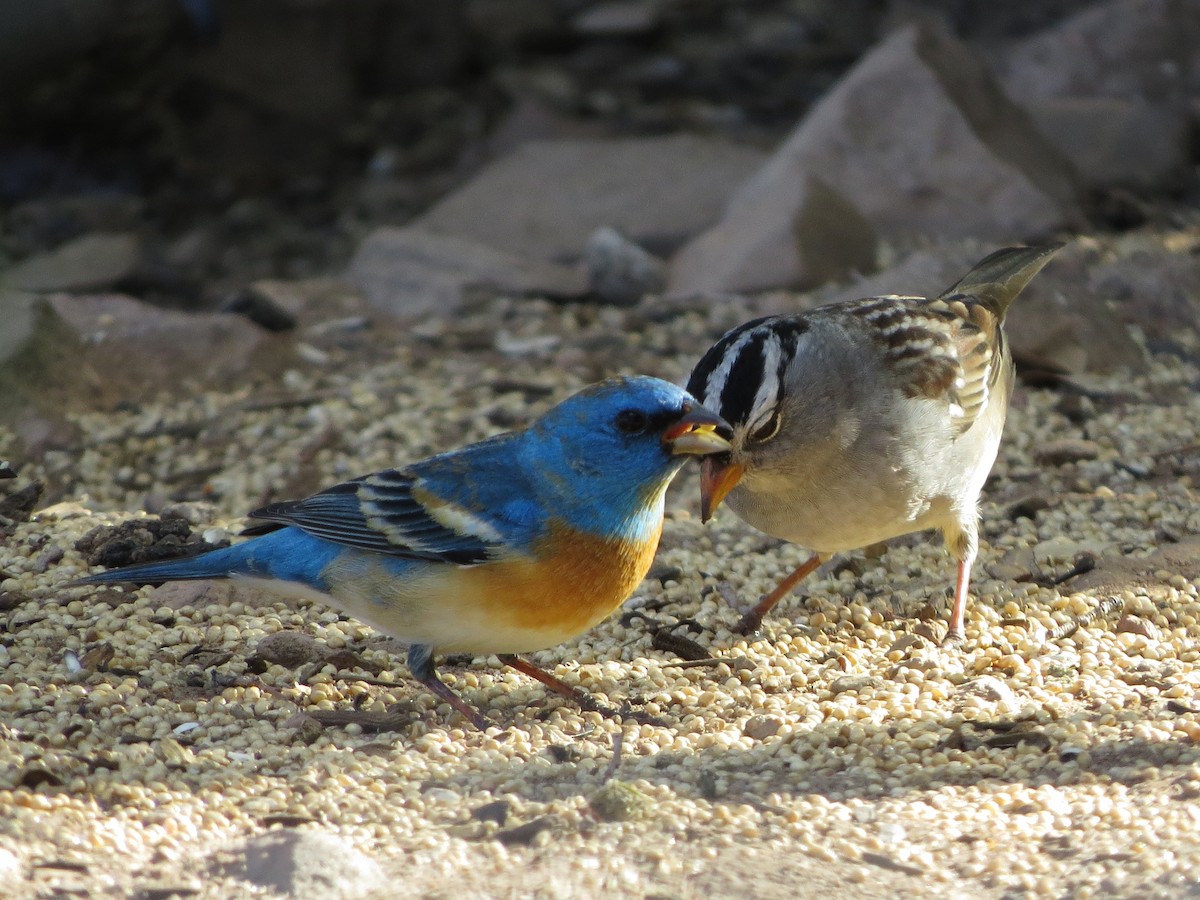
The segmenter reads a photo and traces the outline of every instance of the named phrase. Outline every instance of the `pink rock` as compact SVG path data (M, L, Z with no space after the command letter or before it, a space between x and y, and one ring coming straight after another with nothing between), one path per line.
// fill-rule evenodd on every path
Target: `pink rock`
M450 314L477 293L563 297L579 297L586 291L586 278L581 271L499 250L470 239L435 233L417 227L399 228L388 227L376 229L361 243L347 270L346 279L360 289L371 307L402 319L435 313Z
M576 139L528 142L480 172L474 179L448 195L413 224L427 231L468 238L494 248L531 259L562 262L580 258L589 235L601 226L613 227L653 253L669 252L716 221L733 191L762 163L763 153L724 141L684 135L620 139Z

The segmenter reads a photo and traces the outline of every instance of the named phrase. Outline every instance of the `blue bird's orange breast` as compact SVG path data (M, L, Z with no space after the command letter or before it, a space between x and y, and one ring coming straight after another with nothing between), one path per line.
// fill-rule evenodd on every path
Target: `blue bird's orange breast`
M579 635L605 619L631 595L650 568L661 534L661 518L648 537L640 540L603 538L575 529L559 521L551 522L547 535L534 548L531 556L515 557L458 571L456 579L466 595L478 598L480 616L499 635L510 635L508 643L518 640L516 635L526 635L524 650L541 649Z

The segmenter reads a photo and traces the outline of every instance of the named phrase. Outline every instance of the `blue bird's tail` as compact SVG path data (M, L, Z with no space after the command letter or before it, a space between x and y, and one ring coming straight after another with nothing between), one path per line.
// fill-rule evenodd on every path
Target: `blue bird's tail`
M296 582L321 590L326 590L323 572L330 561L346 549L293 528L282 528L237 544L193 557L140 564L90 575L73 582L71 586L131 583L144 584L178 580L214 579L243 576Z
M147 584L178 580L215 579L229 577L235 574L251 574L248 569L244 545L237 545L191 557L138 564L89 575L72 582L70 586L114 584Z

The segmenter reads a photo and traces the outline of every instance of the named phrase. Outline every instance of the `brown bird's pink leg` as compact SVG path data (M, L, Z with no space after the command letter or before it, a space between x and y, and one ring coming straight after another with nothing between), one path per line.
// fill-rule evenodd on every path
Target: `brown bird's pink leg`
M583 710L597 712L607 717L629 718L642 724L662 725L661 721L646 713L626 708L618 710L610 708L598 703L586 693L564 682L543 669L515 655L509 654L497 654L498 658L501 662L538 681L553 691L569 699Z
M822 562L821 556L814 555L778 584L776 588L740 619L733 629L735 633L746 635L756 632L761 626L763 619L767 612L782 599L802 580L814 571Z
M960 643L965 640L964 620L969 588L970 575L975 554L971 554L959 560L954 598L947 633L942 643L948 645Z

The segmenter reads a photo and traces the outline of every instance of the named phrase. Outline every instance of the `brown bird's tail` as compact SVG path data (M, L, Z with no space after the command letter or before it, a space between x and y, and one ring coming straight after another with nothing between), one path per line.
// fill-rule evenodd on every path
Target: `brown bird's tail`
M941 295L942 300L957 295L969 295L977 298L1002 319L1008 307L1046 263L1063 247L1064 243L1053 243L1032 247L1012 247L999 250L989 255L978 263L960 280Z

